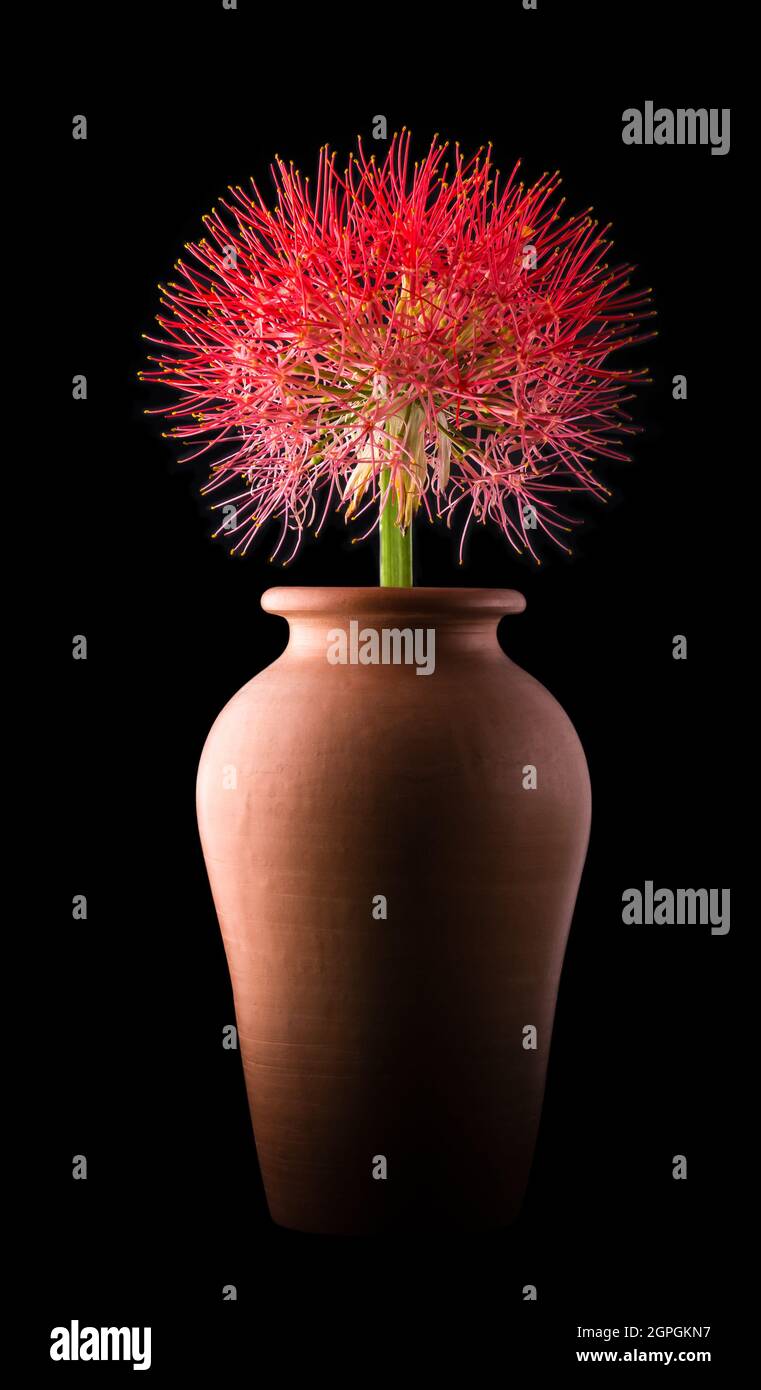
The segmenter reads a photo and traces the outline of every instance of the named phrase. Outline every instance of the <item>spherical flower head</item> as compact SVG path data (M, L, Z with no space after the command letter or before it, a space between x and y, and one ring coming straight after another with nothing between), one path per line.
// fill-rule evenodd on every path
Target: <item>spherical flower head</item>
M559 495L580 489L606 495L590 468L595 458L626 459L621 440L634 429L622 406L643 374L610 365L619 347L641 341L649 292L630 289L628 266L608 266L608 239L589 213L565 215L555 173L525 187L516 168L503 180L487 148L469 159L435 139L423 161L411 163L409 133L393 138L382 164L359 149L341 173L327 147L321 151L315 184L278 158L272 169L276 192L270 206L258 191L237 187L204 219L208 235L187 249L191 259L178 261L179 280L162 288L159 349L144 377L172 388L173 436L211 459L210 477L204 489L225 512L224 531L234 537L233 551L245 552L265 522L280 521L276 555L291 532L294 552L306 528L318 530L331 506L369 532L389 505L397 525L406 529L421 508L429 517L463 515L463 540L470 521L495 520L515 549L536 555L535 540L542 533L561 540L574 521L558 508Z

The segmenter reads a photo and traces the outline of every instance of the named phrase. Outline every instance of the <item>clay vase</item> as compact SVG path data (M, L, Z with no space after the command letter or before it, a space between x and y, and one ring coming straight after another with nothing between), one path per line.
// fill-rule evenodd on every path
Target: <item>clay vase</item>
M198 815L202 844L232 979L238 1034L258 1155L271 1217L282 1226L308 1232L356 1233L420 1227L476 1229L503 1225L516 1216L526 1187L540 1116L559 976L588 841L591 801L585 754L566 714L544 687L505 656L495 634L501 616L523 611L524 597L507 589L272 588L261 600L265 611L287 617L291 636L282 656L238 691L216 720L203 750L198 779ZM436 666L425 675L414 651L415 632L429 663L433 631Z

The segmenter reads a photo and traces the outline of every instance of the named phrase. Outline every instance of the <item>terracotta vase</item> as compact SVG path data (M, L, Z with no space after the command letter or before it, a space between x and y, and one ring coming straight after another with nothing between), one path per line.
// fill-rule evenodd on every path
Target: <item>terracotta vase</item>
M231 974L238 1030L256 1144L271 1217L283 1226L311 1232L346 1233L423 1226L481 1228L505 1224L517 1214L526 1187L540 1116L559 976L590 829L590 788L584 752L568 718L548 691L504 655L495 636L500 617L521 612L526 602L517 592L468 589L276 588L263 595L264 610L287 617L291 638L282 656L243 687L222 710L205 744L198 777L198 814L202 844Z

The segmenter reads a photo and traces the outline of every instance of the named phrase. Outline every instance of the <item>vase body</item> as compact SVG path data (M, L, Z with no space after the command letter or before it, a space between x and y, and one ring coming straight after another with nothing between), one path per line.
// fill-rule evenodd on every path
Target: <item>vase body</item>
M291 638L283 655L238 692L219 715L205 744L197 780L200 835L231 974L240 1046L257 1149L271 1217L280 1225L311 1232L344 1233L423 1227L476 1229L505 1224L517 1214L527 1183L540 1115L558 983L589 832L591 799L585 756L570 721L550 693L503 654L495 633L500 618L525 606L513 591L279 588L264 594L263 608L288 618Z

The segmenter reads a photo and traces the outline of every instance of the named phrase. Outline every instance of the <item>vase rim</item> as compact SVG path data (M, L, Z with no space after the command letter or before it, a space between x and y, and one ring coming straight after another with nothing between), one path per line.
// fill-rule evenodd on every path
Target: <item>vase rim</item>
M499 617L524 611L527 599L519 591L508 589L437 587L419 587L403 588L372 586L328 587L295 586L276 586L265 591L261 598L261 606L267 612L283 616L318 616L328 614L380 613L445 615L459 612L469 617L480 616Z

